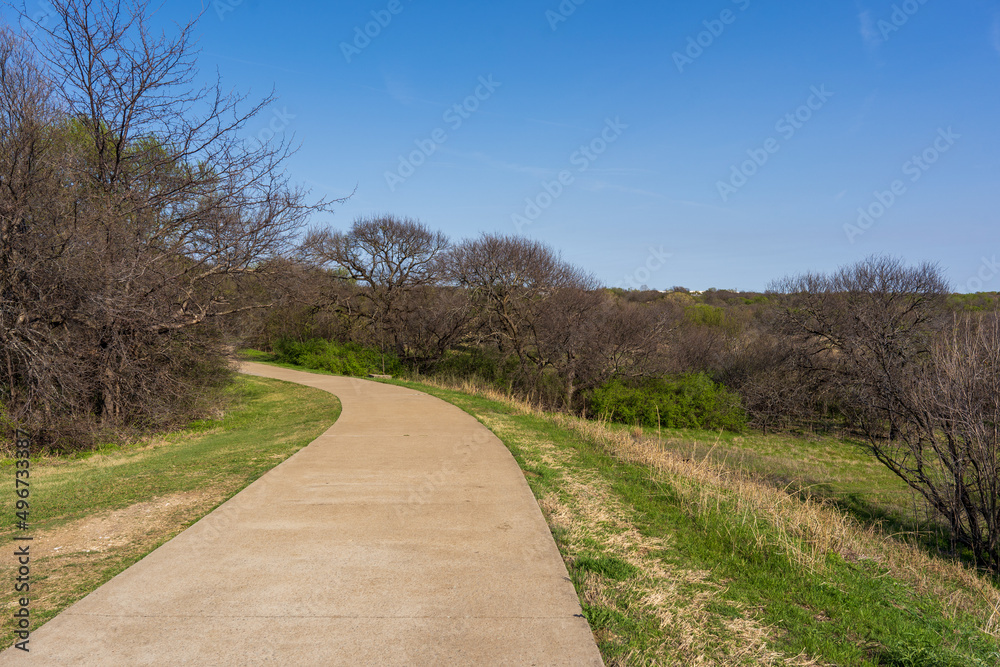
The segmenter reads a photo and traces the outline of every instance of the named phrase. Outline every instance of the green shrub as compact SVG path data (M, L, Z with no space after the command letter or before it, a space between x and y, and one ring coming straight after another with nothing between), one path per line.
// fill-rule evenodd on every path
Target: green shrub
M738 395L715 383L705 374L700 373L646 381L636 386L629 386L616 378L594 391L591 400L592 412L612 421L653 427L676 428L724 429L739 432L746 428L747 418Z
M323 370L340 375L360 377L383 373L383 354L377 349L364 347L356 343L339 343L322 339L313 339L303 342L287 339L280 339L274 344L273 351L278 360L312 369ZM384 373L392 375L401 375L404 369L402 364L392 352L386 352L384 356Z
M696 304L687 307L685 310L685 316L688 322L692 324L713 327L722 327L726 321L727 315L724 309L705 304Z

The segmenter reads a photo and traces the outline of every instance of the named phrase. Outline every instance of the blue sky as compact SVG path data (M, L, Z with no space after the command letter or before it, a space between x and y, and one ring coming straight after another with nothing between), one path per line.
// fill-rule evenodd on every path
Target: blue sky
M940 262L957 291L1000 290L1000 206L1000 0L788 2L729 0L693 3L516 0L499 3L405 0L322 3L239 0L167 1L159 17L179 21L206 7L200 26L201 68L210 75L218 68L225 86L263 96L274 86L281 100L248 133L266 137L276 128L302 145L289 166L291 176L320 195L355 197L316 224L344 228L360 214L389 213L417 218L456 239L491 232L519 233L544 241L609 285L761 290L774 278L809 270L827 271L877 252Z

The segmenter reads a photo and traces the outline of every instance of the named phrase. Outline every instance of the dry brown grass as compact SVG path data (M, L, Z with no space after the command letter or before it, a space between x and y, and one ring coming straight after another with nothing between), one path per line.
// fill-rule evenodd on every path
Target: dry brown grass
M985 605L994 612L981 629L994 636L1000 636L1000 592L988 579L972 569L954 561L933 557L918 547L882 531L876 526L864 526L826 503L796 497L765 483L706 460L692 460L664 450L657 439L562 415L553 415L553 419L562 426L604 446L619 459L651 468L681 492L694 512L719 511L724 504L756 536L760 548L773 548L776 529L779 547L800 566L819 572L826 566L827 554L834 553L849 561L871 560L883 567L891 576L912 586L916 592L947 601L946 613L980 615Z
M638 428L630 431L566 415L545 413L538 406L471 381L447 382L438 381L433 384L442 388L454 389L499 402L522 413L545 417L554 423L598 444L617 459L649 468L656 478L670 483L683 497L691 513L732 511L757 539L759 548L775 549L775 532L779 547L798 565L813 571L822 571L826 566L828 554L837 554L850 563L866 560L875 562L891 576L910 585L919 594L926 594L945 602L945 612L951 616L962 614L985 618L980 629L995 637L1000 637L1000 590L985 576L959 562L934 557L902 536L889 535L877 526L865 526L828 504L812 499L801 499L769 484L704 457L699 460L665 450L659 438L646 436ZM641 553L643 546L639 541L621 545L621 554ZM583 515L594 521L602 520L601 513L610 510L582 509ZM655 564L643 560L641 568L656 574ZM673 575L656 579L669 589L669 580ZM698 617L697 605L686 612ZM660 599L654 590L648 600Z
M633 522L632 510L619 501L599 475L565 470L570 454L522 429L489 416L480 416L488 427L505 436L514 436L520 443L530 445L521 451L528 466L543 465L561 475L557 491L541 495L539 504L553 529L559 531L564 558L571 568L579 558L593 552L596 546L603 556L613 556L637 568L641 574L621 582L589 571L584 574L579 592L583 604L626 613L637 604L658 624L663 638L658 645L610 659L608 665L694 665L734 667L748 665L811 665L816 663L786 658L769 648L773 630L762 623L757 610L745 609L741 618L720 621L709 608L726 590L711 580L709 572L689 570L669 565L658 555L666 545L662 539L642 535ZM626 640L604 628L596 632L597 641L624 645ZM512 401L506 404L526 410L535 409Z
M535 403L523 399L510 392L504 392L480 381L463 378L431 377L422 377L418 380L425 385L442 389L457 391L495 401L517 410L525 414L533 414L540 415L545 414L541 407Z

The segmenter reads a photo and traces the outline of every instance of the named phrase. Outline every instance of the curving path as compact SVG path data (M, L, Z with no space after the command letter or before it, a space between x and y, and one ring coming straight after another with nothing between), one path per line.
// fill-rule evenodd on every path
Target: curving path
M184 532L31 634L30 654L10 649L0 655L0 665L402 665L602 665L601 659L560 556L541 513L512 455L492 433L460 409L421 392L367 381L245 364L245 373L295 382L333 392L343 401L343 415L329 431Z

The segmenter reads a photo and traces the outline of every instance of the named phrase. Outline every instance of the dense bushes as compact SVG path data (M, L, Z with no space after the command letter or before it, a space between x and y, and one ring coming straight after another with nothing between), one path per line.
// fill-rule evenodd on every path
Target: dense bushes
M289 339L281 339L275 343L273 351L278 360L312 369L324 370L341 375L360 377L376 374L400 375L403 371L403 367L398 358L389 351L383 355L378 349L368 348L352 342L340 343L319 339L300 342Z
M199 76L194 48L195 22L180 25L173 33L154 30L154 9L144 2L89 2L69 0L48 5L44 21L16 7L0 21L0 436L0 451L10 451L15 428L28 432L37 451L86 449L103 440L131 438L137 432L166 429L205 415L222 398L216 391L230 379L227 332L237 314L267 307L274 258L293 253L294 243L311 213L329 210L330 202L311 204L285 174L285 161L293 152L286 143L245 141L245 129L270 107L273 96L255 103L218 85L190 86ZM30 39L20 27L38 29Z
M591 401L592 410L597 414L612 421L655 427L723 429L741 432L746 426L747 419L738 395L713 382L704 373L682 375L672 379L658 379L645 381L637 385L627 385L616 378L594 391Z

